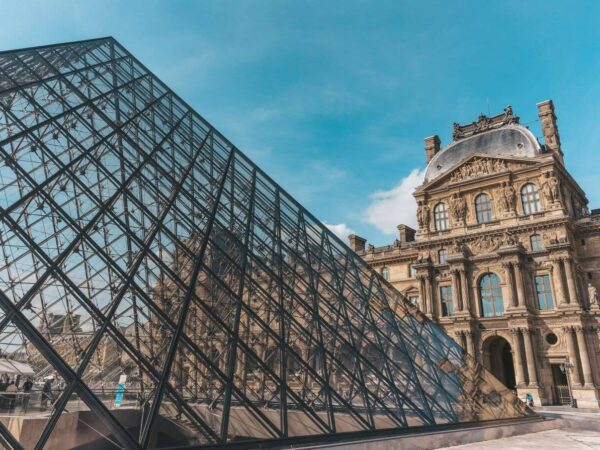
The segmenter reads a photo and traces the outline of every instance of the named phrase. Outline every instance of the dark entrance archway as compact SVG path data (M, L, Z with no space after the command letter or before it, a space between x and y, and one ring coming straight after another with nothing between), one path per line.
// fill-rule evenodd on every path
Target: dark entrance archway
M483 347L484 365L489 371L505 385L509 388L513 389L516 387L514 366L511 347L507 340L500 336L493 336L486 340Z

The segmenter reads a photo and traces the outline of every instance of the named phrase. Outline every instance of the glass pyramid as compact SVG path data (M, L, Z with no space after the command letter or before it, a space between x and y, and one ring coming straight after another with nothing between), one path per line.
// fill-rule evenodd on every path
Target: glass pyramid
M361 433L366 436L382 430L428 430L471 422L524 417L530 413L511 393L387 283L285 191L111 37L0 53L0 383L18 382L21 394L7 393L0 401L0 435L8 448L154 448L231 444L260 440L262 445L320 441ZM27 378L33 384L24 392Z

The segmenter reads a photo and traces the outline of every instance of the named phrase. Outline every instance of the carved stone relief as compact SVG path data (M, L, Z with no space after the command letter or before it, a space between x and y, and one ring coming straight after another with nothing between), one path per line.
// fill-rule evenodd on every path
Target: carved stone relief
M546 172L543 176L540 183L543 195L547 203L551 205L560 205L562 200L561 197L561 193L560 182L556 176L551 172Z
M450 179L451 182L457 182L480 177L486 175L507 171L509 168L508 164L503 160L490 158L477 158L471 162L463 165L452 172Z
M452 218L455 222L464 222L466 216L467 210L467 204L465 198L455 192L450 200L449 205Z

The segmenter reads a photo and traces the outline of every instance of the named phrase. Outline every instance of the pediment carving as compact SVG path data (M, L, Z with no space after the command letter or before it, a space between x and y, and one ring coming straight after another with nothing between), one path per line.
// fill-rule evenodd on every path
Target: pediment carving
M512 171L518 170L527 166L528 164L524 162L503 159L491 157L479 156L475 156L453 170L448 175L449 183L455 183L478 178L485 176Z

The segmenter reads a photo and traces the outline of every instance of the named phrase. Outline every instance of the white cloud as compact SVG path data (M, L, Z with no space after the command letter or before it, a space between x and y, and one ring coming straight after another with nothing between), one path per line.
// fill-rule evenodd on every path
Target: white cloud
M348 236L351 234L355 234L355 231L347 226L345 223L337 224L329 224L326 222L322 222L326 227L335 234L343 241L348 244Z
M394 235L397 231L397 225L404 224L417 228L416 211L417 206L412 193L423 181L425 170L413 169L410 174L403 178L398 185L390 190L384 191L377 191L370 196L372 202L366 209L363 214L363 220L367 223L373 225L382 232L388 235Z

